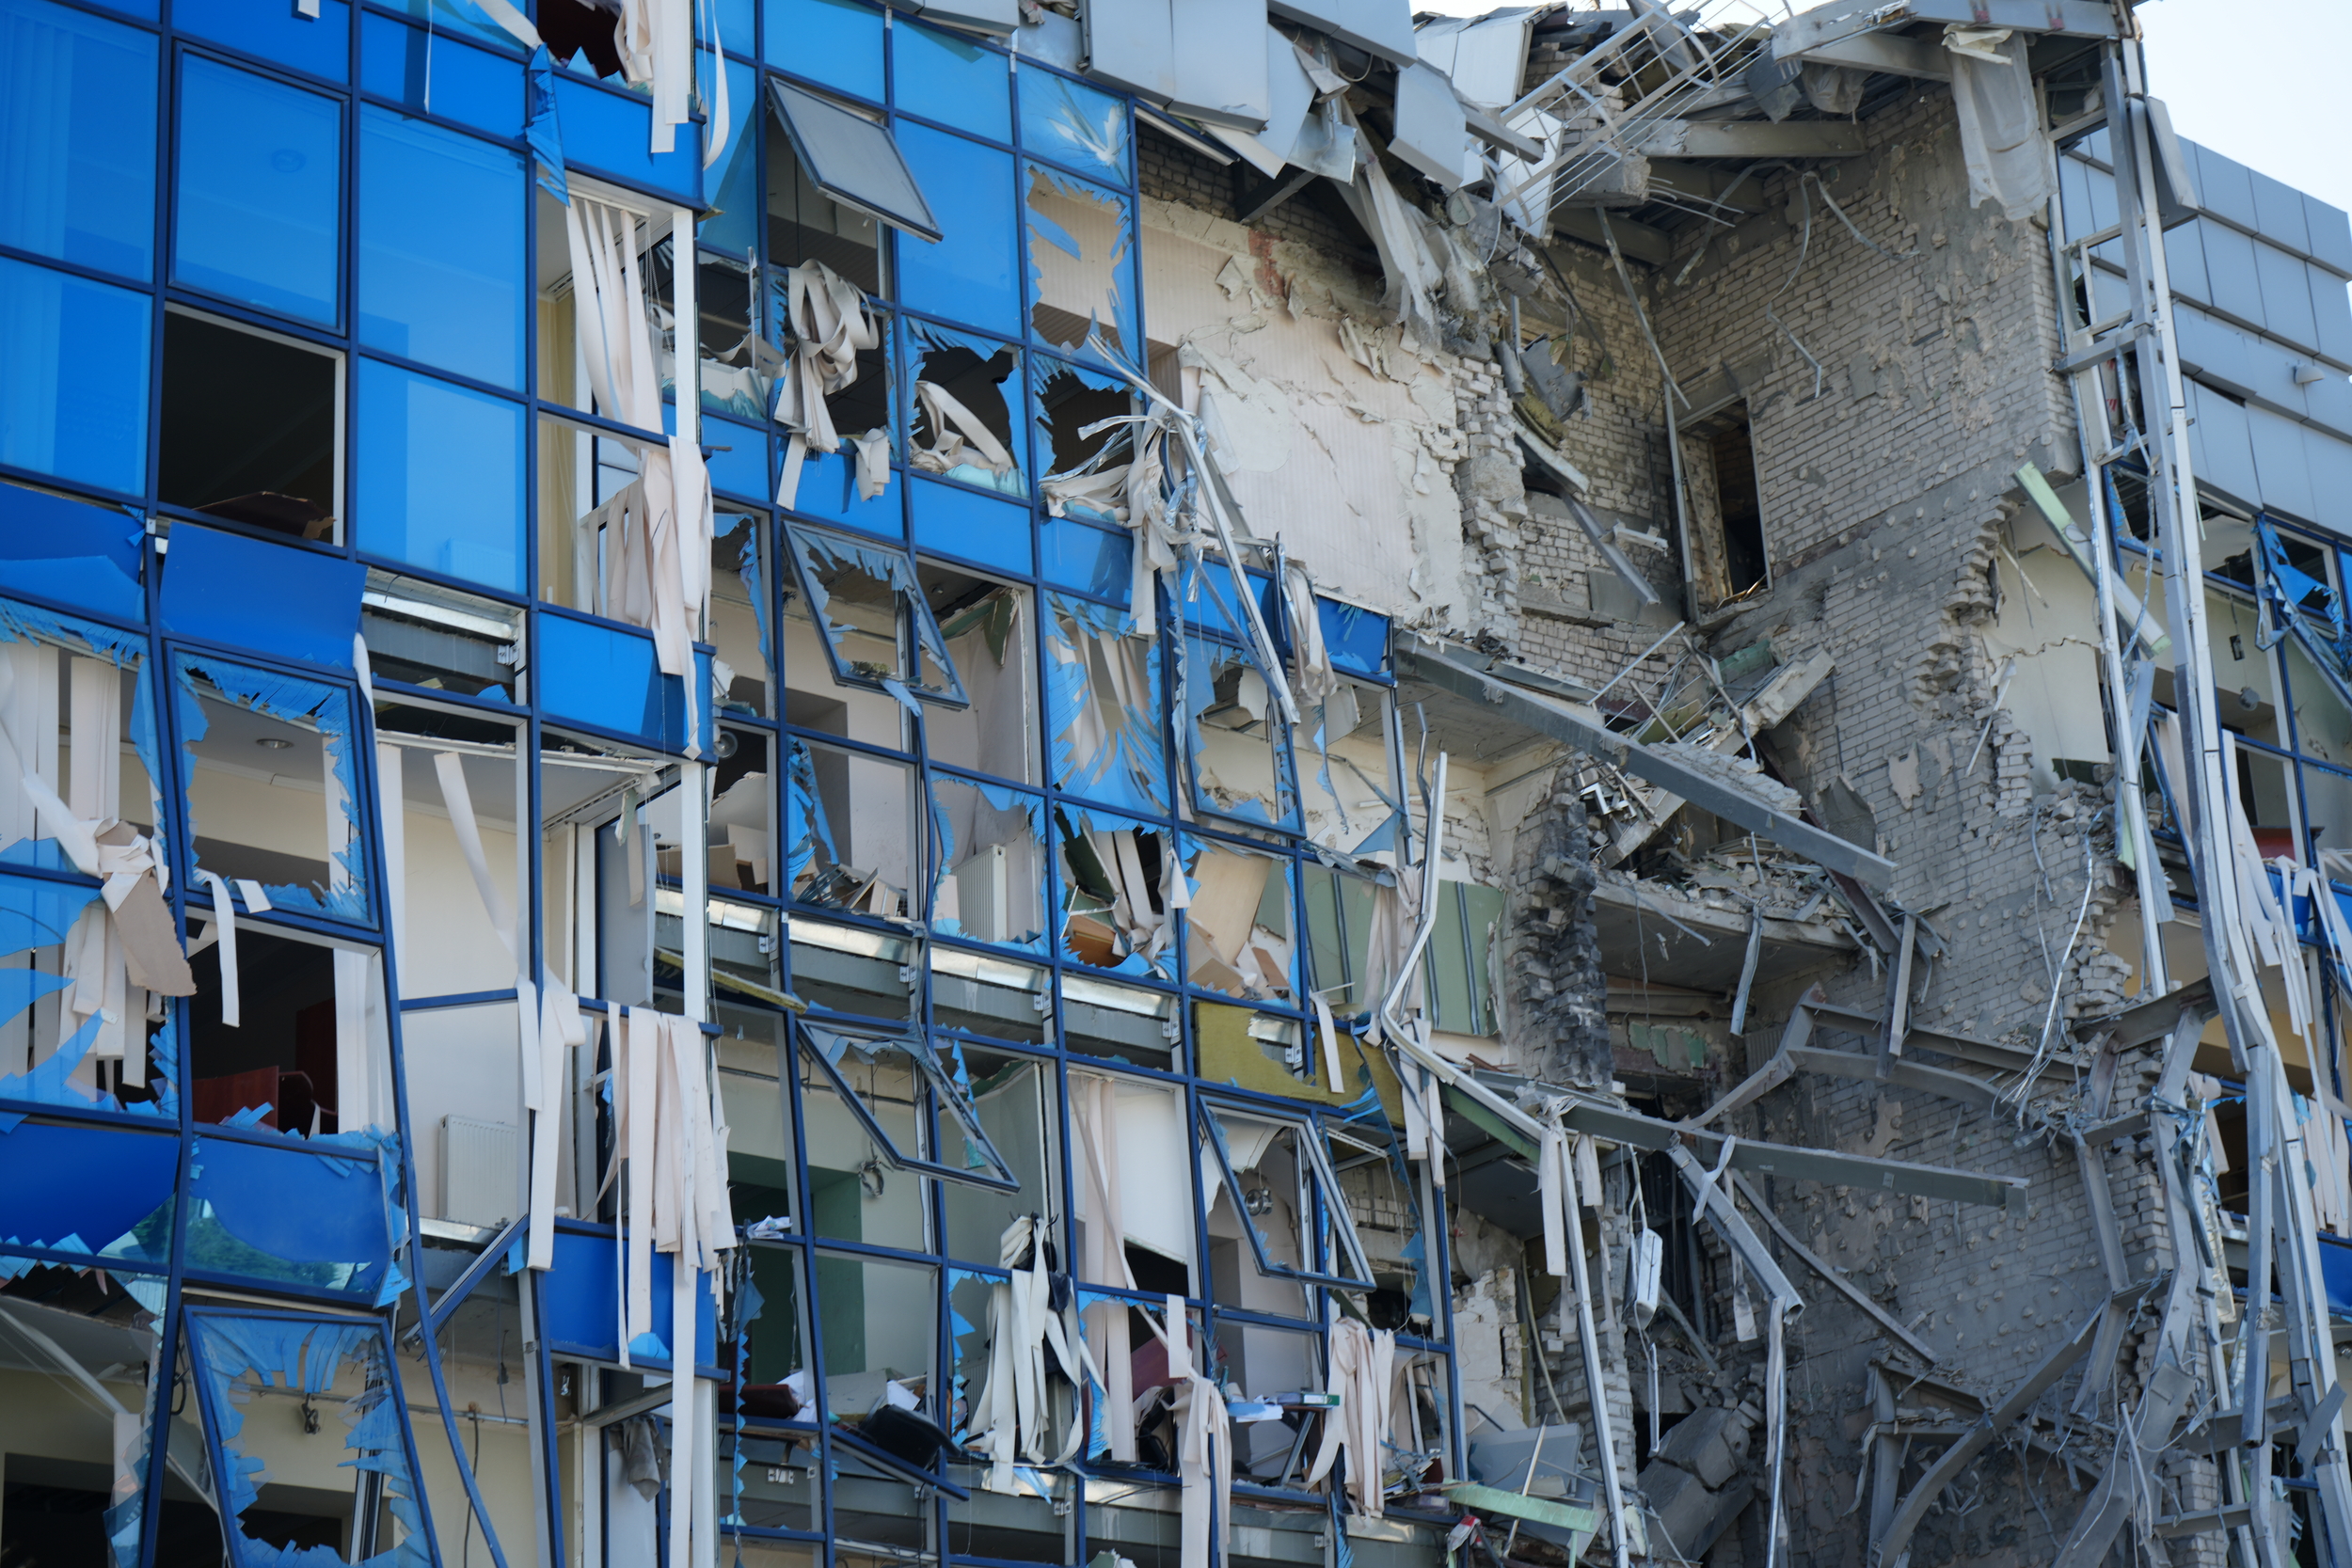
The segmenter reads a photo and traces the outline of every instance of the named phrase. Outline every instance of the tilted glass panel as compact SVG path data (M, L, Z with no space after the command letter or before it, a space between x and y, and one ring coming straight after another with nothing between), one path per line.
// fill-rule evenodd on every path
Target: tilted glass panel
M944 237L924 193L885 125L776 78L768 81L771 101L811 181L827 196L926 241Z

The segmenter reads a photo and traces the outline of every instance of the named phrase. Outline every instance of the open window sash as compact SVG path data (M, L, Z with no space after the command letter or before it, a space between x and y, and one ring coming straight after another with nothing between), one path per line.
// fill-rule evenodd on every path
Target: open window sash
M769 81L771 103L811 182L831 199L928 242L938 243L945 237L922 191L888 127L834 102L779 80Z
M1275 1261L1256 1218L1244 1199L1244 1189L1236 1177L1217 1102L1203 1098L1200 1117L1209 1148L1248 1236L1256 1267L1262 1275L1354 1291L1369 1291L1377 1288L1374 1271L1357 1234L1320 1132L1310 1120L1230 1106L1230 1110L1292 1132L1311 1175L1334 1245L1354 1277L1293 1267ZM1215 1193L1207 1194L1203 1210L1214 1205Z
M1021 1190L1021 1182L982 1128L977 1112L928 1042L911 1037L875 1038L840 1032L802 1020L797 1026L803 1046L891 1168L1010 1194ZM891 1050L906 1054L970 1149L985 1163L981 1169L952 1166L902 1149L868 1109L838 1065L840 1057L850 1048L870 1052Z
M944 637L921 588L913 561L904 548L795 522L786 526L794 579L819 633L834 682L963 710L971 705ZM886 592L895 607L888 631L834 614L835 593L852 574ZM855 638L877 643L886 638L893 649L891 664L856 657L846 644ZM852 602L870 615L881 607L877 601L851 601L844 596L844 617ZM911 626L914 646L907 646L906 632Z

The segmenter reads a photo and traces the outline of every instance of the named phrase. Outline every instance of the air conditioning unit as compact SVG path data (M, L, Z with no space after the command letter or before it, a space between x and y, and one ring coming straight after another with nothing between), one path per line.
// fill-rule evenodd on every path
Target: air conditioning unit
M477 1226L492 1226L518 1217L520 1181L520 1135L516 1125L453 1115L443 1117L440 1153L441 1219Z

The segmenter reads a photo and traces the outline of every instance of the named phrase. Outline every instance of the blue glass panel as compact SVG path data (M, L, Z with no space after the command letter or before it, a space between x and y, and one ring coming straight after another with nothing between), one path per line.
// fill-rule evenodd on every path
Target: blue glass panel
M894 473L891 483L876 498L862 500L857 497L853 453L847 449L834 453L807 452L792 510L816 518L836 521L864 531L898 539L905 537L901 475ZM777 442L779 473L785 443Z
M356 541L361 550L515 593L523 592L525 413L519 404L373 361L358 364L355 519Z
M669 193L687 205L701 205L698 135L693 127L680 127L672 151L657 155L648 152L651 116L649 98L608 90L566 72L553 76L565 165L580 165L632 184Z
M372 13L362 19L361 85L366 92L396 101L412 109L453 119L510 138L521 135L525 114L524 66L511 57L470 47L447 37Z
M1011 156L961 137L900 120L896 127L897 138L946 238L935 245L900 233L895 234L900 298L909 306L1009 335L1019 336L1023 325L1018 285L1018 219L1015 205L1015 173Z
M160 18L160 0L95 0L105 8L151 22L157 22Z
M86 503L0 482L0 578L14 590L128 622L145 619L144 596L138 590L144 525L120 508Z
M183 523L174 529L163 573L157 617L166 634L230 644L271 656L341 670L351 671L367 568L341 556ZM267 616L252 613L257 603L272 607Z
M469 0L376 0L390 9L400 10L420 23L428 22L437 33L453 33L512 49L520 48L519 42Z
M0 463L135 495L144 492L151 339L151 296L0 257Z
M62 1125L34 1121L21 1124L0 1137L0 1236L25 1246L167 1262L173 1186L179 1170L179 1138L116 1128Z
M1009 56L967 39L902 22L894 32L892 70L895 104L931 119L1000 141L1011 140Z
M1071 517L1047 519L1041 528L1041 575L1049 581L1126 605L1132 596L1133 536L1122 530L1099 528Z
M712 176L718 182L714 211L700 224L699 244L740 259L756 245L763 205L755 153L761 137L744 133L765 123L765 110L755 70L733 61L728 64L729 135ZM711 57L707 52L697 55L706 99L712 91Z
M517 154L385 109L362 109L358 211L358 336L366 345L519 390L522 383L525 330L524 164Z
M707 462L715 488L765 502L772 491L768 483L769 467L767 436L761 429L705 416L701 438L706 447L732 449L709 451Z
M677 678L660 675L651 636L628 628L542 611L539 621L537 695L540 704L550 715L659 744L664 741L665 720L681 700L663 689L681 686Z
M770 65L878 103L883 100L883 23L881 11L853 0L764 0L764 57Z
M186 1233L186 1263L190 1269L331 1291L372 1305L386 1303L405 1282L392 1256L396 1231L406 1228L398 1210L397 1153L389 1172L378 1164L380 1143L363 1132L310 1141L334 1154L207 1136L197 1138L190 1164L192 1211Z
M337 321L341 108L338 102L192 55L183 60L181 87L177 216L173 279L283 314L329 325Z
M1390 617L1354 605L1317 596L1317 613L1327 654L1337 669L1382 681L1389 678Z
M154 222L157 45L153 35L38 0L0 0L0 103L7 103L6 157L0 157L0 244L144 280L151 277Z
M1022 144L1026 151L1122 185L1130 184L1128 111L1124 101L1047 71L1025 64L1019 70Z
M909 480L916 547L1029 576L1034 569L1027 506L962 487L910 474Z
M559 1227L554 1237L554 1269L543 1275L542 1320L547 1337L559 1351L594 1359L615 1360L619 1354L614 1304L621 1287L619 1248L614 1236L582 1233ZM675 1255L657 1253L653 1259L654 1282L651 1332L666 1345L670 1342L673 1307L670 1272ZM696 1345L707 1353L716 1343L715 1305L707 1290L694 1291L697 1307Z
M172 16L173 28L225 44L251 55L340 82L347 80L350 8L344 0L324 0L317 18L300 16L294 5L257 4L252 0L175 0Z
M757 55L755 31L756 16L755 0L715 0L714 4L699 5L694 8L697 43L709 47L714 22L717 29L719 46L727 52L755 58Z

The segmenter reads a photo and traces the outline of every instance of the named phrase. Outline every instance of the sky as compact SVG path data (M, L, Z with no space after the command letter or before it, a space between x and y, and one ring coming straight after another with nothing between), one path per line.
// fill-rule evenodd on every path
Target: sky
M2352 94L2346 94L2342 63L2352 56L2352 0L2144 0L2137 9L2145 31L2150 89L2168 103L2179 134L2340 208L2352 209ZM1495 0L1415 0L1416 8L1470 16L1496 8ZM1708 13L1756 14L1742 0L1706 0Z

